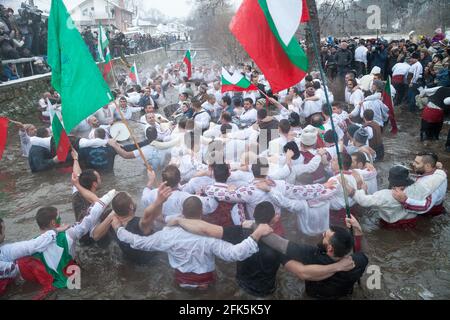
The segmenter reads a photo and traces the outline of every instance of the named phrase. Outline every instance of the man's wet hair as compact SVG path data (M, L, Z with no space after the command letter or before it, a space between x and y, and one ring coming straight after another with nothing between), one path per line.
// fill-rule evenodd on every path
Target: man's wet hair
M187 92L184 92L180 94L183 95L187 100L189 96L189 94Z
M231 98L228 96L223 96L222 99L229 107L232 103Z
M216 164L213 166L213 170L214 178L217 182L222 183L226 183L230 175L230 170L228 165L226 164Z
M189 219L196 218L200 218L202 214L202 204L201 200L197 197L195 196L191 196L186 199L183 204L183 212L182 212L184 217Z
M252 171L255 178L263 178L267 176L267 171L268 173L269 166L268 162L266 158L258 158L256 163L254 164L252 164Z
M153 141L157 139L158 134L157 130L155 126L149 126L146 130L146 136L147 140L151 143Z
M58 213L57 208L53 207L43 207L38 210L35 218L39 228L42 230L49 228L51 221L57 219Z
M348 170L351 169L352 162L352 158L351 157L348 153L345 152L341 153L342 163L342 165L344 170Z
M321 88L321 86L320 82L316 81L314 81L313 84L314 88L317 90Z
M335 143L334 134L335 134L333 130L329 130L324 133L324 141L327 143Z
M187 120L187 118L181 118L179 122L178 123L179 128L184 129L186 128Z
M279 123L279 125L278 126L282 134L288 134L290 132L291 128L291 126L288 120L286 119L282 119Z
M305 81L308 82L312 82L313 81L313 77L311 75L307 75L305 78Z
M420 152L416 155L422 157L422 160L424 164L430 164L432 168L435 168L438 161L438 157L435 153L431 152Z
M261 120L267 117L267 110L265 108L257 110L257 119Z
M43 127L42 128L38 128L36 132L36 136L40 138L45 138L49 136L48 129Z
M133 204L133 200L128 193L124 192L119 192L114 198L112 201L112 208L117 215L123 217L128 215L130 211L131 204Z
M252 98L246 98L245 97L244 102L249 102L252 106L254 103L254 102Z
M315 127L319 127L319 126L323 125L323 119L322 115L318 114L316 114L312 116L310 122L311 120L311 125Z
M162 178L163 182L166 182L166 185L172 188L174 188L178 186L181 180L181 175L179 170L176 166L172 165L168 165L163 169L162 174Z
M358 163L362 163L364 167L366 165L367 161L367 159L364 153L359 151L354 153L353 152L352 157L354 156L356 158L356 162Z
M332 103L332 107L337 107L335 108L343 109L342 103L338 101L336 101Z
M325 115L329 117L331 116L330 111L330 109L329 109L327 104L326 103L322 105L322 113Z
M366 109L363 113L363 118L367 121L373 121L374 117L374 111L371 109Z
M227 123L228 124L222 124L220 129L221 133L222 134L226 134L228 130L229 132L233 129L232 128L231 124Z
M95 138L104 139L105 139L106 135L106 133L104 129L102 128L96 128L94 132L94 134Z
M331 226L330 229L334 234L330 239L330 243L333 248L334 252L334 257L341 258L345 256L350 253L354 245L353 237L348 229L342 227L336 226Z
M95 174L95 170L91 169L87 169L82 172L79 177L79 182L82 187L89 190L92 188L94 182L98 182L97 175Z
M267 201L265 201L260 203L255 207L254 214L255 222L258 224L269 224L274 217L275 215L275 211L274 207L272 203Z
M221 120L222 119L228 122L232 122L232 118L231 114L227 112L223 112L221 116Z

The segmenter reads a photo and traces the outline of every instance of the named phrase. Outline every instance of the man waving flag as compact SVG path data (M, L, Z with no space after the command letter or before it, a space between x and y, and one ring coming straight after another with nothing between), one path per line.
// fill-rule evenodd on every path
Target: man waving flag
M309 21L309 15L305 0L244 0L237 13L230 23L230 30L261 70L270 84L273 92L278 92L294 85L301 81L305 76L308 68L308 60L306 55L295 36L300 23Z

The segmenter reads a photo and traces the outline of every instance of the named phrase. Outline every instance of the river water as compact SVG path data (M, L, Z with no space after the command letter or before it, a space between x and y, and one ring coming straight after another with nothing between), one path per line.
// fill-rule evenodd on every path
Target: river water
M379 229L377 211L371 210L362 214L361 224L365 233L366 253L369 258L369 264L378 267L381 272L381 289L369 289L367 285L368 274L364 275L360 286L356 285L352 299L450 299L450 219L448 215L430 219L422 218L416 229L411 231ZM112 243L107 249L96 247L77 247L81 263L81 290L58 290L57 299L247 299L251 298L240 291L234 279L236 264L218 261L216 270L218 281L214 287L203 293L184 291L174 285L173 272L168 263L167 255L158 252L150 265L138 266L124 262L117 244ZM50 205L58 207L64 223L72 223L74 219L71 203L70 173L59 171L31 174L26 159L21 157L18 135L13 131L10 135L4 157L0 164L0 215L6 222L6 242L31 239L39 233L34 217L38 208ZM450 170L450 154L444 152L444 140L432 143L426 147L418 141L419 120L417 115L412 115L403 109L396 109L400 132L395 138L385 133L386 154L384 163L377 165L380 188L387 187L387 171L395 164L409 164L414 158L414 153L425 149L437 152L446 169ZM146 183L146 172L139 160L125 160L117 156L114 173L102 176L103 181L99 194L103 194L113 188L129 192L139 203L142 191ZM272 299L309 299L304 293L304 283L281 268L278 273L278 288ZM320 239L299 235L296 229L295 216L285 212L282 220L290 240L316 244ZM37 291L37 286L30 283L11 286L4 298L9 299L30 299ZM446 197L445 206L450 210L450 197ZM136 215L142 215L143 208L139 205ZM443 139L450 127L444 126Z

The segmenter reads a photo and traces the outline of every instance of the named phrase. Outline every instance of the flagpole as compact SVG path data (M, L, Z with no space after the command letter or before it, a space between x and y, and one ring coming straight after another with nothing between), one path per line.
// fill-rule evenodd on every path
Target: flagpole
M139 153L148 171L153 171L153 169L150 165L146 159L146 158L135 137L133 133L133 132L129 126L128 122L125 117L119 106L117 104L116 100L113 100L114 105L116 106L116 110L118 111L122 121L125 125L126 126ZM115 77L114 69L114 65L112 65L113 76Z
M317 44L314 35L315 34L311 22L308 22L308 28L311 33L311 37L313 42L313 47L315 55L317 60L324 89L326 99L326 103L331 119L331 124L333 132L333 136L337 153L338 162L339 166L339 172L341 180L342 188L343 189L346 211L347 218L351 218L349 201L348 199L348 195L346 187L346 181L344 177L343 171L342 158L341 153L339 149L339 144L338 137L334 123L332 115L332 108L329 99L327 83L324 71L321 62ZM353 228L350 229L353 235Z
M133 132L129 126L128 122L125 117L120 108L117 104L115 100L114 100L113 104L114 103L118 112L119 112L122 122L124 123L127 128L140 155L146 166L148 171L153 171L153 170L149 163L148 163L142 150L137 142L137 141L133 133Z

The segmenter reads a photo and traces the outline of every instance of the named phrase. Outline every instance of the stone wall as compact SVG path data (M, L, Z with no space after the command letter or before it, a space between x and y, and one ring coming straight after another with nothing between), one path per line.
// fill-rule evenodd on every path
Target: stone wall
M38 101L43 93L47 91L51 88L50 84L51 74L44 74L0 84L0 116L7 116L14 119L33 122L38 120L39 113L37 109ZM163 48L159 48L135 55L127 56L126 59L130 64L136 62L138 71L154 67L159 64L165 64L171 61L179 60L183 53L175 51L167 51ZM113 62L116 70L124 72L128 72L121 59L114 59ZM183 48L187 45L184 43L176 43L170 46L170 49L178 49Z

